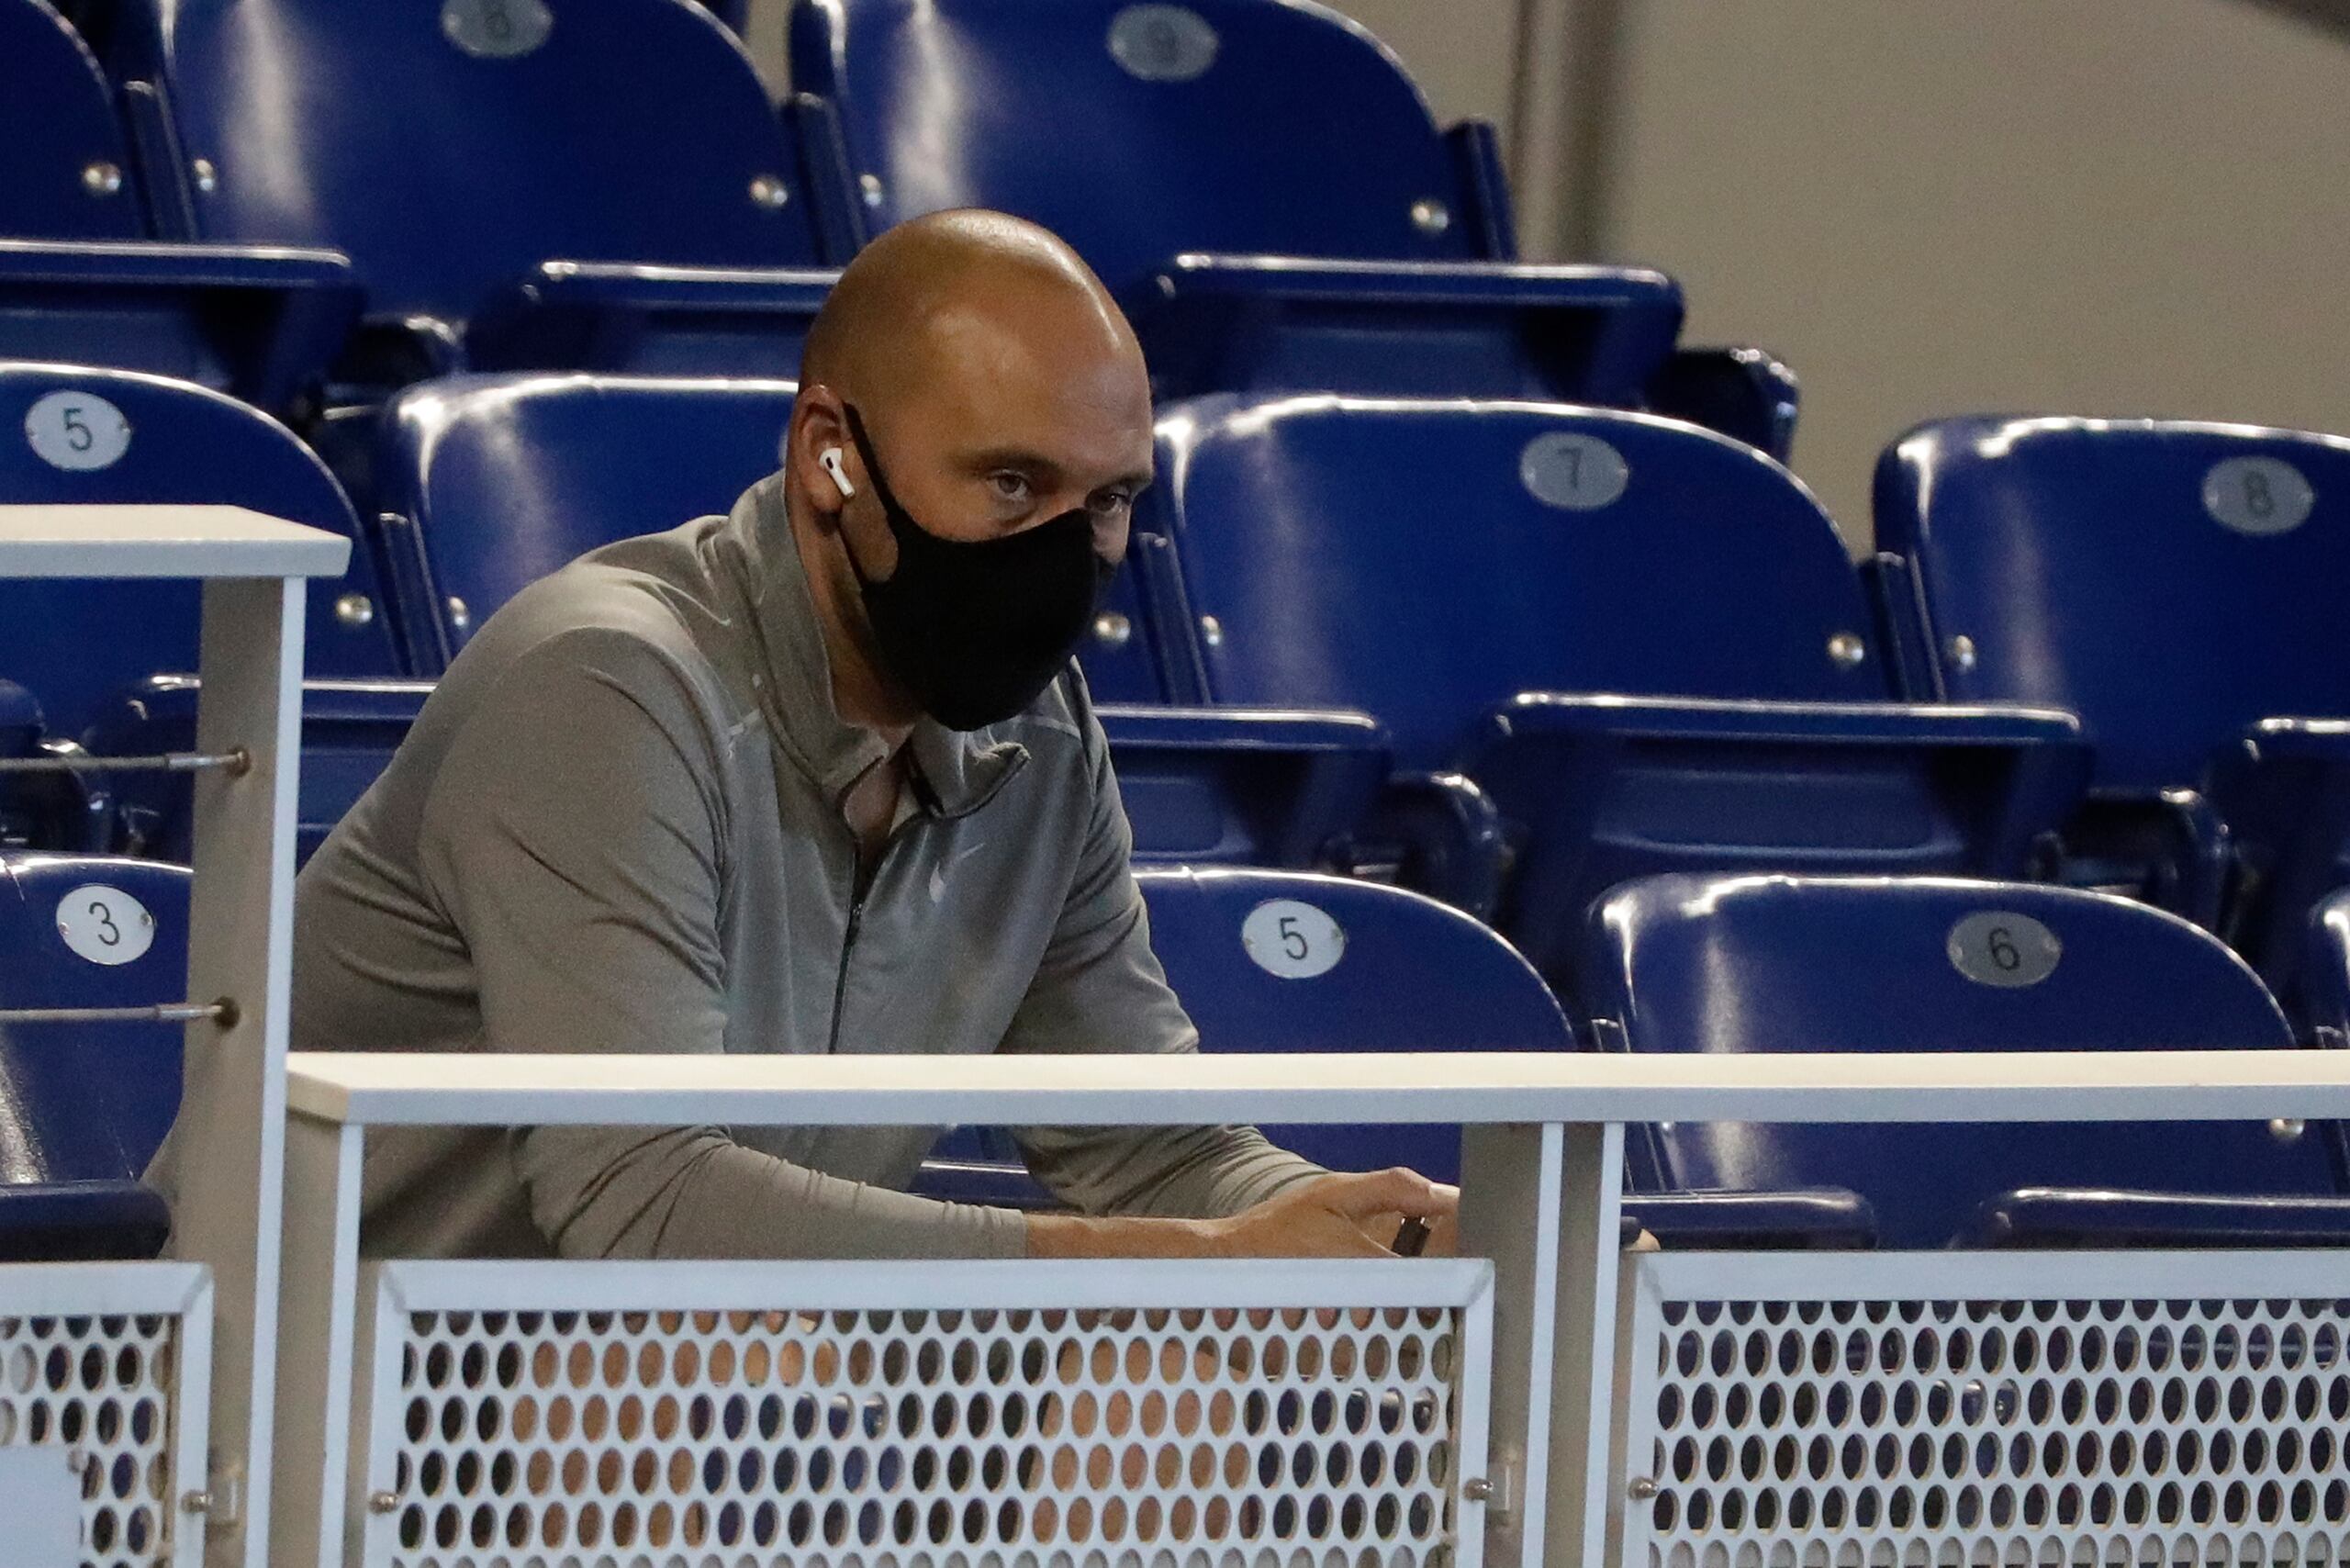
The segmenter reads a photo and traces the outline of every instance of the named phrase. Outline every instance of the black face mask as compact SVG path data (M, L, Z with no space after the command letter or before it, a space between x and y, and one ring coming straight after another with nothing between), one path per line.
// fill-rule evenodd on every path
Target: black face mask
M887 580L871 579L849 550L879 652L890 672L935 722L953 731L973 731L1021 712L1059 674L1085 633L1115 566L1093 551L1093 518L1081 507L1002 539L972 543L945 539L922 527L900 503L884 477L859 414L844 404L849 430L895 540L898 564Z

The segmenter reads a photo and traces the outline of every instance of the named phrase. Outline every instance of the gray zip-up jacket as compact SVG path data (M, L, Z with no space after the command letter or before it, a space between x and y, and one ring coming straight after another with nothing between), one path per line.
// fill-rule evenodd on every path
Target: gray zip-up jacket
M599 550L530 588L490 619L454 663L386 771L308 866L297 882L292 1026L295 1049L585 1052L909 1053L1192 1051L1197 1037L1154 958L1106 745L1074 668L1019 717L968 736L923 722L911 738L914 785L862 894L845 793L886 755L878 738L837 716L825 652L777 476L748 490L730 514ZM937 1129L671 1128L383 1129L371 1134L365 1168L364 1246L377 1256L786 1257L1019 1256L1026 1222L1013 1211L938 1204L902 1193ZM1199 1215L1235 1212L1318 1170L1245 1128L1021 1130L1031 1169L1059 1195L1089 1212Z

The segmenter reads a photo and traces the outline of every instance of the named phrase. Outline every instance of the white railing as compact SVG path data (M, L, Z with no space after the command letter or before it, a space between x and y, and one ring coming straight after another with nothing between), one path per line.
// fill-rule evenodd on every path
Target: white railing
M369 1520L407 1518L408 1494L386 1484L374 1448L355 1465L352 1444L372 1434L359 1369L382 1388L384 1344L366 1341L355 1307L368 1289L358 1252L361 1164L370 1126L565 1125L1181 1125L1206 1121L1465 1124L1462 1252L1492 1262L1492 1383L1482 1470L1456 1470L1450 1504L1463 1520L1483 1516L1483 1555L1500 1563L1601 1564L1628 1528L1622 1501L1647 1468L1628 1469L1618 1341L1624 1270L1618 1224L1623 1125L1654 1121L1818 1122L2243 1120L2350 1116L2350 1052L2161 1052L1690 1059L1509 1054L1166 1058L594 1058L299 1054L289 1059L287 1179L305 1200L286 1212L281 1472L272 1561L329 1564L407 1560L369 1556ZM687 1312L726 1271L688 1263L562 1265L582 1282L612 1269L639 1284L660 1272ZM792 1312L833 1265L770 1265L760 1293L733 1295L740 1311ZM1878 1301L1898 1291L1913 1255L1871 1254L1837 1260ZM1004 1265L940 1262L922 1273L934 1300L947 1304ZM1054 1562L1051 1543L1025 1538L966 1552L967 1562ZM2231 1255L2231 1280L2246 1280L2246 1259L2289 1258L2284 1268L2350 1271L2334 1254ZM816 1555L785 1550L751 1559L811 1562ZM1096 1271L1105 1282L1151 1271L1126 1265ZM1244 1295L1251 1271L1232 1264Z
M1638 1255L1627 1270L1608 1560L1633 1568L1691 1568L1703 1562L2058 1564L2343 1563L2350 1551L2350 1256L2330 1251L2148 1251Z
M1035 1553L1319 1564L1333 1546L1392 1568L1481 1562L1483 1506L1460 1497L1460 1478L1483 1474L1492 1270L1478 1261L1137 1262L1113 1271L1080 1262L708 1264L408 1262L369 1265L355 1468L364 1478L349 1560L374 1568L480 1568L528 1560L827 1561L837 1568Z
M173 1214L176 1263L0 1266L0 1337L26 1410L49 1410L61 1391L47 1386L68 1338L76 1339L72 1383L84 1395L55 1407L94 1423L80 1438L65 1437L62 1422L30 1442L77 1450L83 1562L263 1568L263 1533L245 1525L268 1506L293 857L306 578L343 573L349 540L228 506L0 506L0 578L202 578L201 694L195 759L195 859L188 957L189 998L204 1006L187 1025L182 1126L203 1143L205 1159L188 1162ZM138 1380L155 1378L160 1343L172 1414L144 1439L116 1426L142 1407ZM13 1316L28 1296L50 1304L32 1316ZM20 1477L28 1491L50 1483Z

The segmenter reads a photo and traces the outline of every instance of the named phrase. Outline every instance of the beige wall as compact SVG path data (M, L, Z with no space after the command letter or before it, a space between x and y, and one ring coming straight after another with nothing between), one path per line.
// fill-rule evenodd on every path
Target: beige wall
M2350 48L2238 0L1969 0L1960 5L1860 0L1628 0L1629 27L1606 236L1611 255L1660 263L1685 283L1696 338L1762 342L1787 358L1805 383L1796 463L1856 543L1866 537L1867 477L1878 449L1910 422L1940 413L2011 409L2232 419L2350 431Z
M1508 137L1518 25L1518 0L1334 0L1333 7L1360 22L1401 57L1445 124L1472 117L1495 122Z

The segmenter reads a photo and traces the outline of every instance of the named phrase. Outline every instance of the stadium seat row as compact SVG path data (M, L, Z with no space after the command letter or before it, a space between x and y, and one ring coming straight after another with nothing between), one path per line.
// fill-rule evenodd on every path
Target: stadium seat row
M1592 1031L1604 1049L1723 1055L1788 1051L2278 1049L2293 1045L2281 1012L2248 969L2208 934L2142 904L2077 890L1955 879L1663 876L1618 888L1591 915L1576 946ZM1672 1247L2277 1246L2350 1244L2350 1171L2339 1126L2278 1124L1774 1126L1682 1124L1637 1129L1628 1149L1628 1219ZM1537 974L1489 930L1434 901L1375 884L1285 871L1159 868L1140 872L1157 949L1212 1052L1574 1048L1566 1019ZM0 1138L15 1155L0 1182L0 1259L151 1255L167 1217L137 1179L176 1109L181 1033L175 1025L28 1025L0 1028ZM184 993L188 872L152 861L0 854L0 1007L129 1006L177 1001ZM1443 1177L1459 1170L1458 1135L1444 1128L1304 1126L1270 1129L1282 1142L1341 1169L1407 1163ZM941 1195L1033 1204L1046 1201L993 1135L967 1130L925 1170L925 1189ZM2350 1006L2350 894L2314 926L2309 971L2338 1026Z
M1161 395L1301 389L1556 398L1679 412L1785 455L1796 411L1793 378L1763 353L1680 349L1681 292L1652 270L1520 264L1490 127L1439 128L1393 56L1331 14L1263 0L1208 0L1203 5L809 3L797 17L799 92L776 112L735 39L688 0L620 0L552 8L535 0L119 0L104 12L103 61L44 0L0 0L0 135L12 149L0 196L0 353L182 375L325 425L395 386L437 373L542 368L787 376L835 267L879 227L946 207L997 206L1059 227L1120 293L1144 337ZM1300 79L1346 95L1350 113L1331 118L1276 84Z
M1169 405L1129 562L1084 651L1147 860L1336 868L1398 879L1490 918L1563 991L1583 912L1618 881L1676 869L2044 876L2144 896L2236 938L2288 999L2310 906L2350 877L2343 760L2350 748L2350 676L2327 644L2350 528L2335 501L2350 480L2350 442L2250 429L2058 420L1947 421L1903 440L1885 458L1876 526L1888 553L1857 573L1808 492L1769 458L1707 431L1639 413L1516 402L1225 396ZM572 375L443 377L396 396L372 431L373 502L355 513L319 461L274 421L218 394L132 373L0 364L0 478L9 500L234 502L358 539L351 577L310 605L305 842L315 842L365 787L472 628L524 586L594 546L721 510L773 466L789 383ZM195 596L177 587L64 584L0 588L0 676L39 701L55 740L146 755L193 734ZM168 780L118 787L116 847L183 855L185 800ZM87 849L101 807L0 788L24 842ZM16 746L42 739L20 695Z

